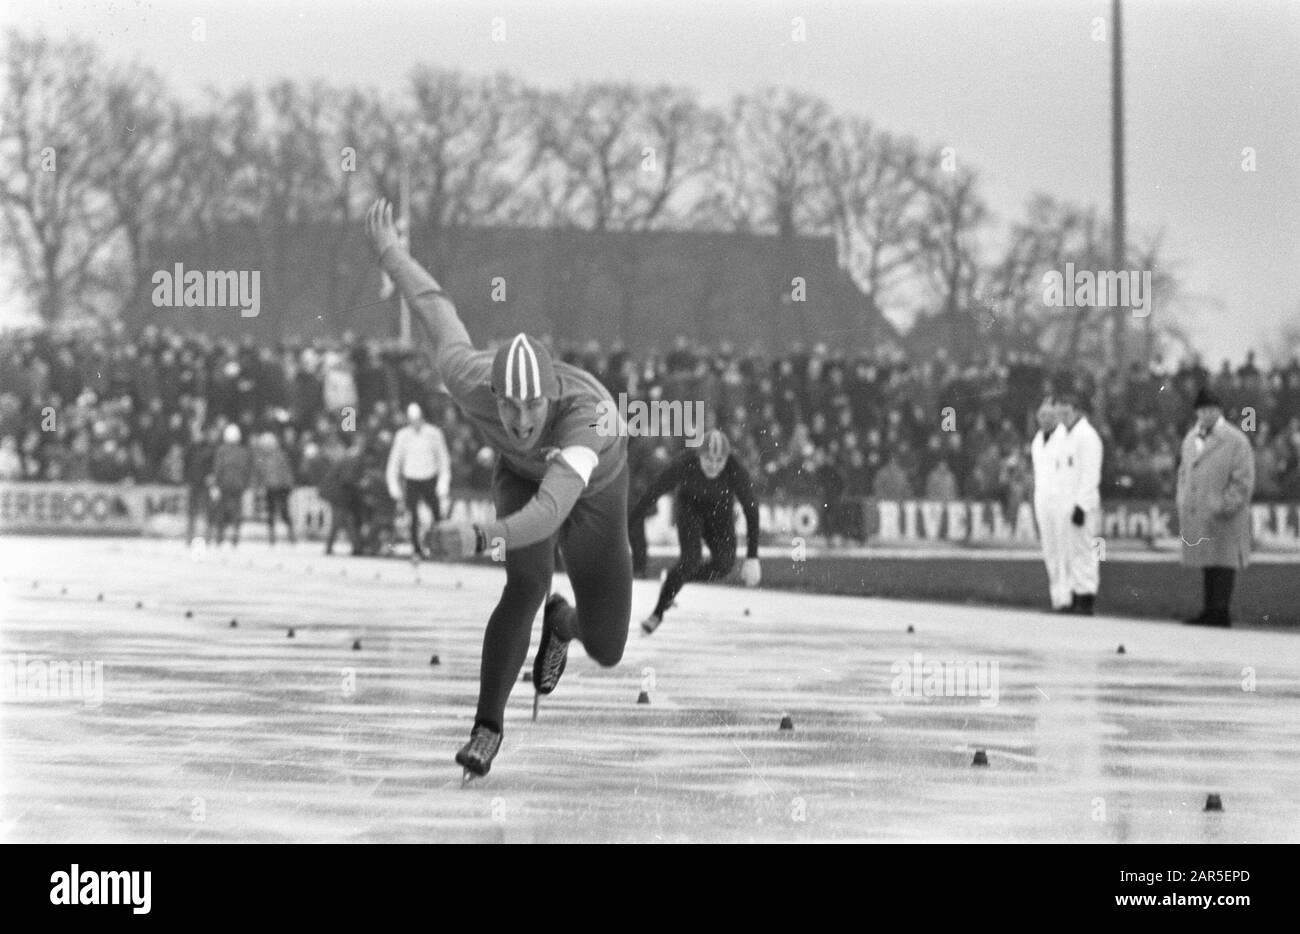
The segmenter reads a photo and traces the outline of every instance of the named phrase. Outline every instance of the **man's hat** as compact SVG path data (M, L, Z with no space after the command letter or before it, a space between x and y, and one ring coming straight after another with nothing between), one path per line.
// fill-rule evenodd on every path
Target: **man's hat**
M497 351L492 370L492 389L498 395L518 401L529 401L544 397L554 398L559 396L559 386L550 353L542 343L521 332Z
M1215 393L1206 386L1202 385L1198 391L1193 403L1193 408L1198 409L1206 407L1222 408L1222 401Z

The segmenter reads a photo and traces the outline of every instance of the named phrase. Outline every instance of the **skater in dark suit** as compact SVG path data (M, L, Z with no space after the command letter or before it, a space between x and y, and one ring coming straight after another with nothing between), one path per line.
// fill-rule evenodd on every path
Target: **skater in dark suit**
M1249 563L1252 535L1249 506L1254 487L1255 473L1253 451L1244 433L1223 418L1221 399L1203 387L1195 398L1196 421L1183 442L1176 491L1183 564L1202 569L1204 597L1202 613L1185 621L1190 624L1226 627L1231 625L1230 606L1237 571Z
M664 494L674 490L676 494L675 518L680 546L680 559L667 573L654 611L641 624L647 636L657 629L677 594L688 581L706 582L718 580L729 574L734 566L736 545L732 503L739 502L747 520L747 556L742 567L742 579L747 586L757 586L761 580L761 568L758 557L760 529L758 508L748 473L731 454L730 443L723 431L715 429L707 433L698 451L688 451L669 466L645 492L629 514L629 526L642 525L648 512ZM702 555L702 543L709 547L710 560L705 562Z
M455 756L468 775L486 775L501 743L507 701L527 653L534 619L545 600L541 638L534 663L533 682L538 696L553 692L564 669L569 641L579 639L588 656L602 666L614 666L623 656L631 610L632 568L626 521L628 478L625 436L602 430L601 412L614 408L613 398L596 377L572 365L554 361L544 344L522 332L495 351L475 349L454 305L435 279L406 252L393 222L391 205L381 199L368 211L366 231L385 271L397 285L430 340L437 371L464 416L499 456L493 480L497 520L485 526L442 526L438 540L457 542L463 556L489 554L505 563L506 581L500 600L488 621L484 639L478 705L470 740ZM575 596L575 607L557 594L548 599L558 543Z

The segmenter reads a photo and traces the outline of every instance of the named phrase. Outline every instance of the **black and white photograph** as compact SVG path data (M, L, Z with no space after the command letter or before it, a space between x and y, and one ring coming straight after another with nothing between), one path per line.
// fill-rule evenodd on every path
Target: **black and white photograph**
M1106 872L1059 883L1116 916L1194 908L1243 919L1255 883L1238 846L1300 841L1300 2L1269 0L6 0L0 27L0 842L58 847L35 901L145 915L165 898L163 844L930 844L942 864L998 843L1031 872L1043 845L1087 844Z

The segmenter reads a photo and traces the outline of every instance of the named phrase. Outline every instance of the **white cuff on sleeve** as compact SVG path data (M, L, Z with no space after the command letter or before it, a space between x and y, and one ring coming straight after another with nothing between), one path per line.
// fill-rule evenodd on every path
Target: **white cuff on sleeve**
M580 445L574 445L562 449L559 455L578 475L582 480L584 487L588 484L592 473L599 462L599 455L591 449Z

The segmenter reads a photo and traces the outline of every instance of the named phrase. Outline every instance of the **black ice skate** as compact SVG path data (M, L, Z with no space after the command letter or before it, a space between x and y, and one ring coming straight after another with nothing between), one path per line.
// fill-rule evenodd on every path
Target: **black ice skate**
M652 635L662 622L663 618L661 613L655 612L642 621L641 626L644 635Z
M543 612L543 625L541 638L534 662L533 681L535 692L533 718L537 718L540 697L553 692L566 666L569 640L561 638L556 631L556 614L569 606L564 597L556 593L547 600Z
M502 734L485 725L480 724L473 728L469 742L456 754L455 761L464 768L463 783L487 775L490 770L492 761L499 750L502 739Z

